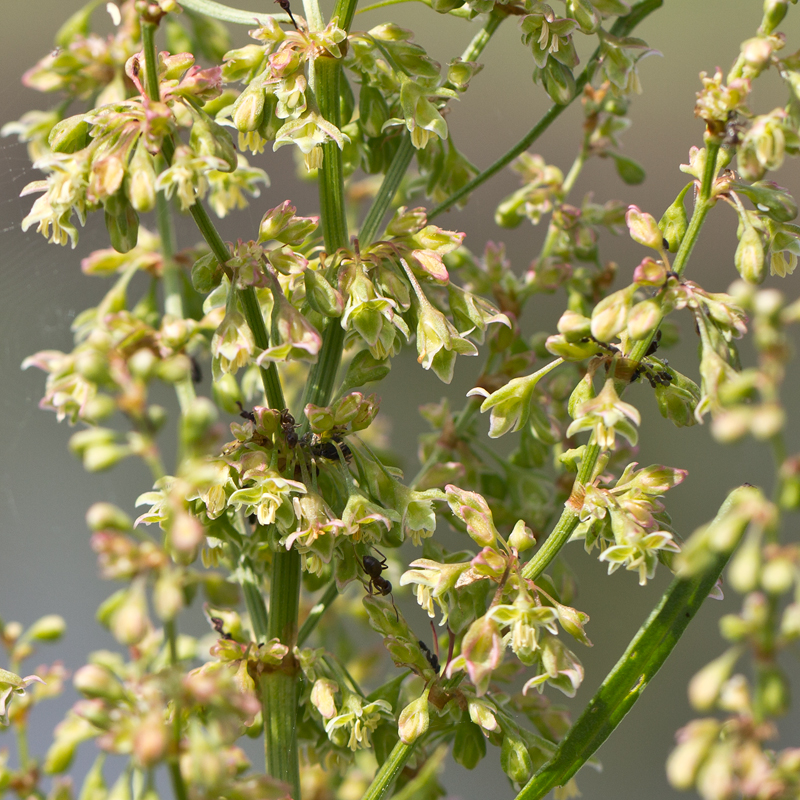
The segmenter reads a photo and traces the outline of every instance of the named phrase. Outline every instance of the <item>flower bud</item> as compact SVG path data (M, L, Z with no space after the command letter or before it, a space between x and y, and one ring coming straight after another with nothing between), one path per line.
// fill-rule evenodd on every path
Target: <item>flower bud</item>
M215 256L211 253L207 253L199 258L192 266L191 277L192 284L196 291L202 294L207 294L220 285L224 272Z
M156 200L156 190L155 186L157 177L155 167L155 161L153 157L147 150L144 144L144 140L140 139L130 163L126 175L126 192L134 209L140 213L147 213L155 208Z
M159 575L153 588L153 606L156 613L161 620L168 621L174 619L186 604L183 592L183 587L180 574L174 570L164 570Z
M591 331L594 338L601 342L609 342L625 329L628 315L631 307L632 299L636 286L632 285L626 288L613 293L602 299L595 307L592 312Z
M152 767L164 757L169 742L169 738L163 716L157 712L152 712L145 717L135 732L133 738L133 753L141 765L146 768ZM114 793L113 788L108 800L112 800Z
M468 710L470 718L485 734L498 730L499 726L495 714L495 710L489 702L479 699L474 699L470 698L468 701Z
M789 591L795 581L797 575L796 568L787 557L777 556L766 562L761 572L761 587L768 593L774 595L780 595Z
M747 225L739 239L734 260L737 271L746 282L752 285L757 285L763 282L766 276L766 261L764 247L759 232L751 225Z
M127 253L136 246L138 239L139 221L138 214L128 200L120 192L118 199L109 198L105 203L105 223L112 247L119 253Z
M783 20L788 10L788 0L764 0L763 11L763 16L760 28L761 32L767 35L772 34L775 29Z
M662 318L661 305L654 299L647 299L636 304L631 310L628 316L627 325L627 329L629 337L634 340L643 340L650 336L657 328Z
M123 770L111 788L108 794L108 800L132 800L131 782L131 778L130 774L127 770Z
M568 105L574 97L576 92L576 86L573 74L569 68L552 57L548 57L547 61L541 72L544 88L555 104L560 105Z
M312 704L319 712L324 719L328 720L333 718L336 713L335 695L339 688L338 684L332 680L324 678L317 679L312 688L310 699Z
M508 541L509 546L515 549L520 553L536 545L537 541L535 536L530 528L525 525L524 520L518 520L509 536Z
M113 530L123 532L127 532L133 529L133 523L130 517L118 507L110 503L99 502L92 505L87 512L86 517L86 522L91 531L106 530Z
M663 245L663 237L660 229L654 218L650 214L643 212L635 205L630 205L626 214L626 223L628 227L631 238L638 243L656 250L660 250Z
M746 594L756 589L759 583L762 563L761 537L756 529L752 529L748 534L744 542L739 548L732 559L728 569L728 580L734 590L742 594Z
M333 318L340 317L344 310L344 299L341 293L330 284L320 272L312 269L305 269L303 274L306 294L306 299L313 310L324 316Z
M567 0L566 7L566 17L573 19L576 21L582 33L591 35L597 31L601 23L601 18L598 12L588 0Z
M675 789L686 790L693 787L698 771L719 734L720 724L716 719L702 719L691 722L677 733L678 744L669 757L667 763L667 776L670 783Z
M591 320L581 314L570 310L566 310L558 321L557 328L568 342L577 342L591 335Z
M66 629L66 624L63 618L58 615L53 614L44 616L38 620L26 631L25 636L28 641L57 641L62 637Z
M233 104L232 113L232 120L237 130L241 132L256 131L263 121L265 105L265 95L264 88L254 83L250 83Z
M205 540L205 531L201 522L195 517L185 511L180 511L175 516L169 531L169 542L171 554L178 564L189 564L195 559L198 549Z
M85 148L89 142L89 125L82 115L76 115L63 120L54 125L49 134L48 142L53 152L62 153L74 153Z
M511 781L520 784L526 783L533 773L533 762L523 740L510 730L506 730L502 741L500 760L501 767Z
M688 227L688 218L684 204L684 193L682 192L669 207L668 207L658 224L664 238L668 244L668 250L671 252L677 252Z
M136 645L146 636L150 629L150 622L147 612L147 606L143 583L137 579L128 589L123 592L122 601L109 618L109 627L112 633L121 644L128 645Z
M118 679L105 667L98 664L87 664L76 671L72 682L77 691L91 699L98 698L114 703L122 698L124 694L123 689Z
M690 681L688 688L689 701L693 707L699 711L707 711L712 709L720 694L723 685L728 679L742 651L737 647L733 647L698 671Z
M429 729L428 695L430 688L426 687L422 695L413 701L402 710L398 722L398 732L400 740L405 744L412 744Z
M190 144L193 150L202 156L210 156L223 162L216 168L227 173L236 169L238 161L235 149L229 131L203 114L195 116L190 135Z
M588 646L592 646L591 642L584 631L584 626L589 620L589 616L585 613L568 606L557 603L555 605L558 616L559 623L564 630L582 643Z
M755 707L760 712L759 717L776 717L785 715L790 707L790 689L789 682L785 673L776 663L767 663L757 667L757 676L754 700Z
M219 406L226 412L230 414L238 414L240 410L239 407L243 400L243 395L236 379L231 373L225 373L216 381L212 385L212 390L215 403Z

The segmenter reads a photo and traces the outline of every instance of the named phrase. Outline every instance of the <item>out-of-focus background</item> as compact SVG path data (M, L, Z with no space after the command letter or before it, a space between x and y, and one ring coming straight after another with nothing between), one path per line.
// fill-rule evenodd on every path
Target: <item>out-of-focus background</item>
M0 618L28 623L55 611L67 619L68 637L41 656L62 659L71 671L82 665L87 651L114 646L110 635L93 620L97 605L116 588L99 580L83 516L88 506L99 499L115 502L133 514L134 499L152 483L143 465L130 461L105 474L87 475L65 447L72 430L38 408L45 377L35 370L20 372L22 359L42 349L71 350L70 325L76 314L99 299L106 284L80 274L79 258L108 243L100 215L91 218L75 251L47 244L34 230L22 233L19 226L33 199L17 200L20 189L40 176L29 165L24 147L9 139L0 141L0 487ZM592 162L579 180L574 198L592 188L598 201L614 198L639 205L658 218L687 180L677 166L687 161L690 145L702 143L702 125L692 114L700 70L728 69L742 40L754 35L763 5L757 0L671 0L635 31L662 54L647 59L639 67L644 94L633 101L623 152L643 164L649 177L640 187L624 186L610 161ZM716 622L723 611L739 607L732 591L723 603L711 602L704 608L646 694L599 754L604 771L583 770L577 780L585 798L646 797L657 800L678 796L667 784L663 766L676 730L694 716L685 697L688 678L723 649ZM666 498L677 528L684 536L712 517L727 492L740 482L763 483L773 472L766 448L748 444L722 448L702 429L676 429L660 417L648 387L636 386L629 394L644 414L639 461L689 468L689 479ZM532 61L514 21L508 20L481 58L486 67L448 117L455 142L480 169L486 167L528 131L549 104L542 90L531 83ZM650 585L640 589L632 572L605 576L605 568L577 544L568 547L568 559L582 583L576 606L593 614L588 630L595 649L574 646L586 668L586 680L571 706L576 712L586 703L669 582L664 568ZM78 0L7 1L2 3L0 125L33 108L48 108L52 99L21 87L18 76L53 46L53 35L66 17L80 6ZM415 435L425 429L416 407L448 394L457 404L471 385L473 370L461 358L450 388L419 368L410 352L381 388L384 415L392 419L396 444L413 474ZM468 233L466 244L478 254L489 240L505 242L515 270L523 271L540 247L545 230L525 224L513 232L496 228L491 213L498 202L517 187L516 174L506 171L485 185L462 212L451 212L436 222ZM417 3L408 3L357 16L355 27L369 28L387 19L415 30L417 40L443 64L462 52L478 25L437 15ZM315 187L298 182L285 150L253 160L269 172L273 185L247 210L220 225L224 238L253 238L262 212L289 197L305 215L317 211ZM734 278L735 218L727 208L718 208L707 225L686 274L710 291L724 291ZM453 798L513 797L512 790L498 766L499 752L490 748L486 759L472 774L451 763L444 781ZM580 135L580 111L573 106L533 148L566 171L576 153ZM33 753L44 753L53 727L73 699L70 695L37 710L31 722ZM602 257L618 261L625 282L644 253L624 237L604 239ZM766 111L785 102L784 91L772 75L757 82L753 111ZM676 367L696 377L691 327L685 327L685 344L669 356ZM553 331L561 300L545 297L537 301L538 328ZM800 10L792 8L784 25L790 53L800 47ZM782 743L800 744L800 712L781 725ZM790 163L775 179L800 196L800 171ZM791 297L797 297L798 274L779 285ZM181 245L200 239L190 226L181 227ZM77 761L79 775L90 762L92 743ZM799 387L796 379L787 385L788 408ZM261 12L273 9L268 0L246 4ZM798 448L797 430L789 434L790 452ZM12 745L0 735L0 748Z

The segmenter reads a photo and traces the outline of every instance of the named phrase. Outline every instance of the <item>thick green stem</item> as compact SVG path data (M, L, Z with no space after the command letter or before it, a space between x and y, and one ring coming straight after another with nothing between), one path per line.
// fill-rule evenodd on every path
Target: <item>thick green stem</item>
M360 800L380 800L386 795L395 779L404 767L412 753L416 743L408 744L398 741L384 763L381 766L371 784Z
M298 665L291 651L296 643L301 575L301 555L295 550L274 552L270 588L270 609L268 625L268 639L277 638L291 650L279 669L263 675L260 682L261 695L264 711L266 766L269 775L286 782L291 788L293 800L300 800L299 758L297 740Z
M266 606L259 582L249 558L243 558L240 570L242 575L241 582L245 603L250 619L253 637L258 642L262 643L268 640L269 636L268 615Z
M338 145L330 140L322 145L323 155L322 165L319 170L319 190L322 231L327 252L332 253L348 244L348 236L345 209L342 155ZM338 127L341 123L339 109L339 85L341 78L341 60L328 57L319 57L315 63L315 88L318 105L324 118Z
M339 591L335 579L329 585L319 602L314 605L300 628L297 637L297 645L301 646L309 637L326 611L339 595Z
M531 146L539 137L582 92L584 86L592 80L599 66L601 52L599 47L591 57L586 67L576 81L575 96L565 105L553 105L528 133L514 146L485 170L428 213L428 221L450 208L476 188L484 183ZM662 5L664 0L643 0L632 8L629 14L618 19L611 28L611 34L615 36L625 36L643 19Z
M539 800L555 787L564 785L592 755L614 730L631 708L667 658L718 579L731 554L730 550L716 555L708 570L686 579L675 579L581 715L562 741L552 759L539 770L517 796L516 800ZM717 515L718 520L728 511L741 489L737 489L730 494Z

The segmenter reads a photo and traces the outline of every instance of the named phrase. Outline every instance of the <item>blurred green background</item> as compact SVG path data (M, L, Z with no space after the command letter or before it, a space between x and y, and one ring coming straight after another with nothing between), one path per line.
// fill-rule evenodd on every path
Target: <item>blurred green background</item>
M33 199L17 200L20 189L40 175L30 168L24 148L10 139L0 141L0 220L2 275L0 306L0 617L29 623L45 613L60 612L68 622L67 640L42 654L42 659L61 658L72 671L83 664L87 651L114 646L111 638L93 619L98 604L115 588L99 580L84 521L85 509L94 501L111 500L132 513L135 497L150 487L150 476L139 462L124 463L108 474L87 476L65 446L72 431L36 407L45 385L42 373L18 371L24 357L41 349L71 349L70 325L76 314L99 299L106 284L81 275L78 259L108 243L100 215L90 218L75 252L48 244L33 230L23 234L19 226ZM649 177L641 187L624 186L609 161L592 161L578 182L573 200L592 190L598 202L613 198L639 205L658 218L687 180L678 169L692 144L701 144L702 126L692 113L700 70L728 69L742 40L753 35L760 18L761 0L670 0L635 32L663 55L646 59L639 67L644 93L633 101L623 152L643 164ZM716 623L722 612L739 607L731 591L725 601L706 606L640 702L599 754L604 771L582 770L577 781L585 798L674 798L663 768L676 729L695 716L687 704L685 686L692 674L722 650ZM689 479L666 498L677 528L685 536L712 516L729 489L744 481L762 485L773 473L767 449L749 444L723 448L715 444L705 429L675 429L660 417L648 387L635 386L628 397L643 411L640 462L689 468ZM547 97L531 82L532 60L512 19L506 22L483 54L484 67L461 102L454 103L448 121L456 143L479 168L484 168L522 137L548 107ZM665 569L644 589L631 572L605 577L605 568L575 544L566 553L582 584L577 607L592 614L588 632L595 648L574 647L586 667L586 679L572 707L582 708L668 584ZM19 75L52 47L54 31L80 4L74 0L3 0L0 58L0 123L17 118L30 108L47 108L51 100L19 86ZM391 418L395 443L413 473L415 435L425 429L416 407L448 395L457 405L471 384L475 366L460 358L453 386L445 387L431 374L421 372L410 352L382 387L382 416ZM437 221L442 226L467 231L466 245L479 254L488 240L505 242L515 271L523 271L541 246L545 228L525 224L513 232L496 228L491 215L496 204L517 186L516 175L507 170L485 185L462 212L452 212ZM354 28L368 28L386 19L415 30L417 40L442 64L463 52L477 24L439 16L419 4L407 3L358 16ZM297 181L285 150L252 160L269 172L273 184L249 209L219 225L225 239L252 238L263 211L290 197L303 215L317 211L315 187ZM735 219L726 207L712 213L686 274L710 291L724 291L734 278ZM499 752L490 748L486 760L471 774L451 764L444 780L452 798L513 797L498 764ZM566 172L580 140L580 111L573 106L533 148ZM32 750L43 754L52 729L73 699L70 694L37 710L32 722ZM607 237L601 256L618 261L625 282L644 253L624 237ZM766 111L786 101L782 88L771 74L758 82L752 111ZM668 355L677 369L697 377L693 333L685 327L684 344ZM562 300L544 296L535 307L538 329L553 330ZM800 47L800 9L791 9L785 25L789 53ZM795 162L776 175L776 180L800 196L800 173ZM796 745L800 739L800 712L781 726L781 743ZM796 298L799 273L780 285L790 298ZM77 775L87 768L94 745L88 744L78 762ZM793 379L784 395L791 410L800 385ZM185 224L180 233L183 246L200 238ZM261 12L273 10L271 2L244 4ZM797 430L789 432L790 453L799 448ZM398 594L398 602L410 609L409 597ZM794 677L797 661L785 664Z

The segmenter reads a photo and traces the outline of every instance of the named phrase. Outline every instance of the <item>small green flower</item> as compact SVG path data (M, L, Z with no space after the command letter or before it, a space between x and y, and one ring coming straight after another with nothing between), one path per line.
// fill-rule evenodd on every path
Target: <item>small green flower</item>
M566 435L571 436L583 430L592 430L597 444L604 450L614 449L617 432L635 446L638 436L635 426L641 425L640 414L634 406L621 401L614 387L614 379L608 379L602 391L595 397L579 405L576 411L576 417L567 430Z
M340 712L326 723L325 728L326 733L333 743L341 747L347 746L353 751L371 747L370 735L382 720L391 717L392 708L390 703L381 699L368 703L358 695L348 692L345 696Z

